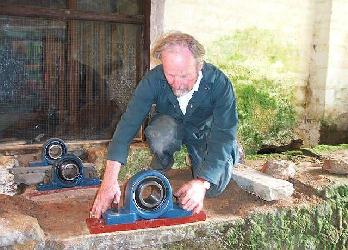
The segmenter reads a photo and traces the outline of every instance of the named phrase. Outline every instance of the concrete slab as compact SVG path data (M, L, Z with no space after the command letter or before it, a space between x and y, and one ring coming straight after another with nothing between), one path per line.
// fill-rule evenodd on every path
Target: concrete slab
M173 226L148 229L142 229L133 231L109 233L94 235L83 235L76 237L61 239L57 239L51 238L46 241L46 246L50 249L121 249L157 249L166 244L184 241L195 241L197 245L210 245L210 248L203 248L206 249L221 249L227 247L226 242L222 241L220 232L236 224L240 220L233 218L226 220L222 220L202 222L198 222L190 224L186 224Z
M293 184L287 181L280 179L274 178L268 175L254 169L243 166L237 166L233 171L232 179L243 189L253 194L254 194L262 199L267 201L271 201L290 198L294 191Z

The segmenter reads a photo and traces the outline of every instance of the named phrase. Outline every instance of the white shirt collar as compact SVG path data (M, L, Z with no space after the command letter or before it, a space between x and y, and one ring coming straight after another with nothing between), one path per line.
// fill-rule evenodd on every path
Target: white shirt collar
M199 71L197 80L196 81L192 89L187 93L182 96L178 97L177 98L177 99L179 103L180 108L183 114L187 113L186 112L187 106L195 91L198 91L201 80L203 78L202 71Z

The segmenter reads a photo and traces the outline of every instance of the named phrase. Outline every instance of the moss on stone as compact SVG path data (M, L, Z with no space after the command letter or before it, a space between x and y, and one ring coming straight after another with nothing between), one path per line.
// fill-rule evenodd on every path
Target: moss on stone
M330 196L323 203L306 207L294 208L286 210L280 210L270 213L255 213L244 220L244 222L237 225L229 230L227 237L228 246L232 249L347 249L348 237L348 204L346 195L348 190L347 186L341 186L337 188L330 190Z

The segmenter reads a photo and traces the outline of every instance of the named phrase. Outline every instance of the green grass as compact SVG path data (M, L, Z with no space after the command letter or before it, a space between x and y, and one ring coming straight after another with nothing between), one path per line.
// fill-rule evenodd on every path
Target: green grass
M128 179L132 176L139 171L143 169L148 169L152 158L150 150L146 147L137 147L131 149L128 157L127 164L123 167L122 167L120 172L119 175L119 180L124 180Z
M341 150L347 150L348 148L348 144L342 144L338 145L318 145L313 148L312 147L312 151L318 154L327 153L333 152Z
M174 161L173 169L178 169L187 168L188 166L188 162L186 160L188 155L187 150L186 146L182 147L180 151L175 152L174 157L175 163Z
M147 147L135 147L130 149L130 152L128 158L127 163L125 166L121 168L121 170L119 174L119 180L123 181L128 179L132 176L139 171L143 169L148 169L150 165L152 157L152 155L149 148ZM175 162L172 168L174 169L178 169L187 168L186 155L187 157L187 151L186 147L181 147L183 148L179 151L175 152L174 157Z

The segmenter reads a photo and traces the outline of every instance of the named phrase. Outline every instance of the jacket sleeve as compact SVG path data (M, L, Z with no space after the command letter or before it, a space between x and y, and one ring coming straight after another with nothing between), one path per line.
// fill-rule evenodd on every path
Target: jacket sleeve
M139 129L150 109L154 101L156 93L155 84L152 82L156 80L150 78L152 77L147 76L139 83L129 103L125 112L118 123L111 142L108 148L108 154L107 159L117 161L123 164L126 164L129 150L129 146Z
M236 100L232 85L228 78L221 72L215 79L213 93L213 120L211 130L207 140L207 148L201 169L199 169L198 176L203 178L216 185L219 183L226 171L226 165L229 161L232 164L236 162L237 153L236 138L238 117L236 107Z

